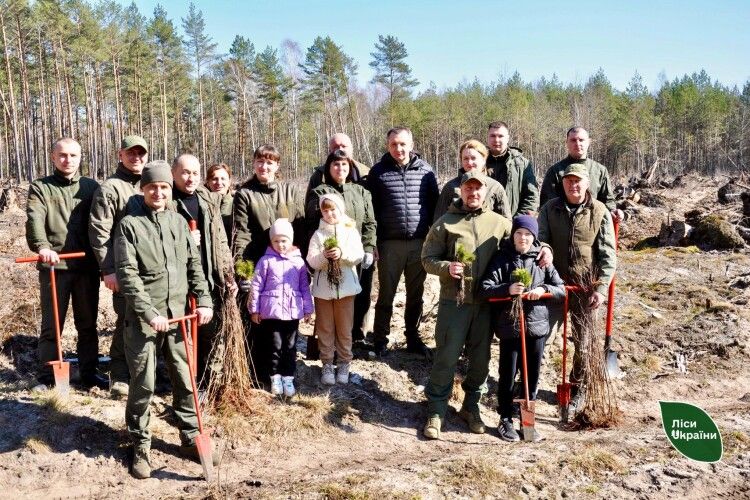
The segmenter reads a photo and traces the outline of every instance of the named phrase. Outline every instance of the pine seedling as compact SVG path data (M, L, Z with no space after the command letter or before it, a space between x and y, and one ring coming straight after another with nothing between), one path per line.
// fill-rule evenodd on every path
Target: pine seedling
M475 254L467 250L464 245L459 243L456 247L455 257L456 261L461 262L464 266L464 272L462 278L457 280L457 286L456 301L458 306L460 306L464 303L466 287L467 283L472 281L471 272L471 264L475 261L476 257Z
M247 280L252 279L254 272L254 263L250 260L238 260L235 265L235 274L241 278Z
M336 287L338 295L338 287L341 283L342 277L342 271L340 265L340 260L334 260L329 258L328 260L327 279L328 283L332 288ZM327 238L323 243L325 250L330 250L339 246L339 243L335 235Z
M518 268L511 272L511 279L513 283L522 283L527 290L532 284L532 278L531 274L527 269L523 268Z

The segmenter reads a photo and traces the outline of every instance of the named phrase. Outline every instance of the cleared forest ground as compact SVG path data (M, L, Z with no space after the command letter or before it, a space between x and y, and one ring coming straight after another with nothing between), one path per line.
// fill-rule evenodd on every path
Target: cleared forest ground
M101 391L73 392L68 403L63 405L51 394L33 395L27 390L32 382L39 308L36 274L32 266L12 264L12 257L27 253L23 233L24 212L16 207L0 214L0 265L5 299L0 305L0 498L204 498L208 497L299 498L476 498L750 498L750 259L746 250L732 253L683 248L650 248L640 251L629 250L638 240L655 235L666 211L682 212L715 200L718 181L690 178L680 188L657 191L668 207L644 208L623 225L615 316L615 342L626 377L615 382L625 420L618 428L592 431L570 431L559 426L554 391L559 376L560 337L549 343L537 409L538 429L547 437L543 442L508 444L497 438L494 390L497 382L497 345L493 347L489 394L482 399L482 412L491 432L473 436L456 414L460 399L454 398L441 441L424 441L419 430L426 416L423 391L430 364L398 350L381 361L354 360L353 370L362 380L328 390L319 385L320 362L308 362L300 355L298 374L301 396L284 403L258 395L259 413L249 419L209 417L224 449L218 480L209 486L200 478L201 466L177 457L178 433L171 423L170 396L156 396L152 408L154 478L140 482L127 473L123 401L112 401ZM716 421L724 439L724 457L718 464L699 464L685 459L670 446L661 427L658 400L686 401L703 407ZM435 321L438 284L431 276L426 290L423 336L429 344ZM109 292L101 288L100 351L106 354L113 321ZM403 289L396 300L392 331L401 333ZM64 332L66 352L74 351L74 333L70 325ZM678 369L677 359L685 357L687 373Z

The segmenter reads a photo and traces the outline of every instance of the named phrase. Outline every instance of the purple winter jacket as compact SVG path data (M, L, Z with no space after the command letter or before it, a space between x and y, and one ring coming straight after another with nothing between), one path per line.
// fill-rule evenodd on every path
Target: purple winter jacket
M250 298L248 308L251 314L259 313L261 319L297 320L314 311L313 300L310 292L308 271L299 249L295 248L291 250L285 255L281 255L269 246L256 265L252 281Z

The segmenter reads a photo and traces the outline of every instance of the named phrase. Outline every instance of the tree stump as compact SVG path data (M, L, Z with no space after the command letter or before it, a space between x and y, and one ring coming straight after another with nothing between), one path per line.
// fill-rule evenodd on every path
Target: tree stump
M687 240L692 232L692 227L682 220L672 220L672 221L663 222L658 237L660 246L682 246L686 244Z
M16 206L17 202L17 198L15 190L12 187L2 188L2 192L0 195L0 212L4 211L12 207Z

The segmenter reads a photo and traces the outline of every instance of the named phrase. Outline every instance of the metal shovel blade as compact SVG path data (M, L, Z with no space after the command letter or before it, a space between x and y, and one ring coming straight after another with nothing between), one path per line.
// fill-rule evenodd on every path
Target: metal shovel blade
M204 434L200 434L195 437L195 446L196 446L200 462L203 469L205 479L210 482L212 479L213 468L212 447L212 442L210 436Z
M62 397L68 397L70 390L70 363L65 361L51 361L47 363L52 367L55 383L56 390Z
M524 441L534 441L535 433L535 401L520 400L521 420L521 427Z
M560 409L560 421L563 423L567 423L569 419L569 407L571 396L571 384L569 383L557 384L557 394L558 402Z
M621 378L624 374L619 367L618 354L616 351L608 350L605 353L605 358L606 370L608 375L610 379L616 379Z
M607 374L610 379L618 379L624 377L624 372L621 371L619 364L619 355L617 351L612 350L610 345L611 341L611 337L609 334L605 339L604 351L605 353L605 365Z

